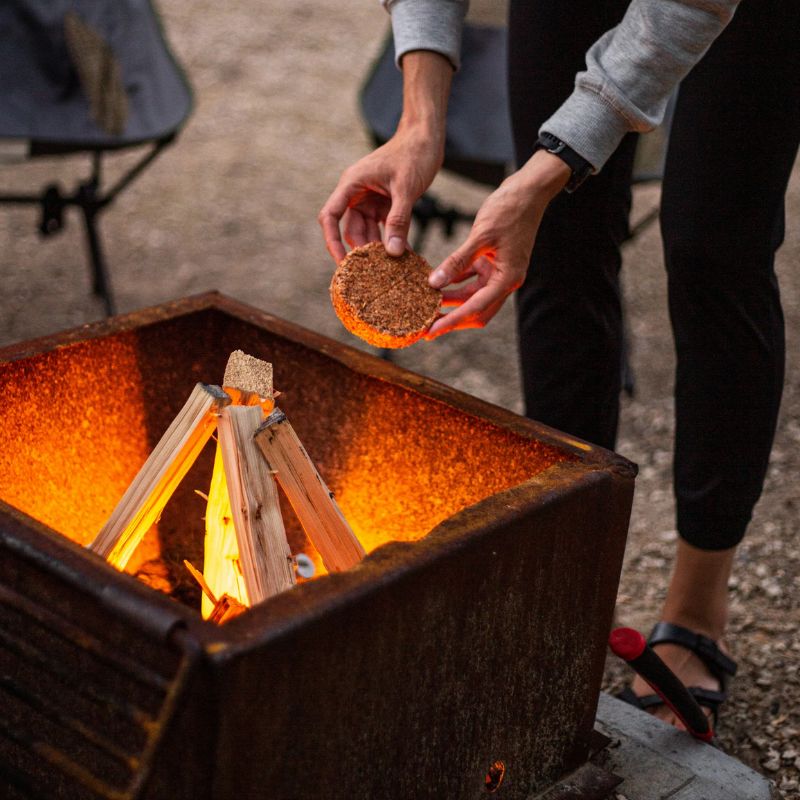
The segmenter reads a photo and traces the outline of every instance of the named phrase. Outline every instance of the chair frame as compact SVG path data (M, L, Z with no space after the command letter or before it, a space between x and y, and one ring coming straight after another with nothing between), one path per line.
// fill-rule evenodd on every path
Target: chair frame
M81 214L91 267L93 292L102 300L107 317L116 314L116 306L99 231L99 216L163 151L176 137L177 133L173 131L166 135L151 142L148 151L115 182L103 189L103 157L124 146L106 148L102 147L48 144L32 142L30 157L88 154L92 163L89 178L78 183L72 193L64 193L57 183L47 184L40 193L0 193L0 204L40 206L41 214L38 229L42 236L49 236L60 232L65 227L64 210L71 206L78 208Z

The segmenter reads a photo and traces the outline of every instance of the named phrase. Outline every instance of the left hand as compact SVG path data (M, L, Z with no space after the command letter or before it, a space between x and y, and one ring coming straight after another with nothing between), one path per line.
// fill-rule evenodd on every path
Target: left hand
M566 164L556 156L541 149L517 172L510 176L488 197L479 210L467 240L432 272L429 281L433 287L443 289L443 305L455 308L434 322L424 338L430 340L454 330L484 327L499 310L509 295L522 285L528 268L537 232L544 212L550 201L566 184L571 174ZM446 286L475 278L457 289L445 290Z

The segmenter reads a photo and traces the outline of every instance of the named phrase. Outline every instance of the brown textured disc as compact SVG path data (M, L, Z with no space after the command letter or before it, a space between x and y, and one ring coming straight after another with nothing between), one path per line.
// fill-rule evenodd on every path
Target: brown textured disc
M335 311L345 327L351 332L373 346L384 348L399 348L407 346L420 339L437 317L441 302L441 292L428 285L430 267L422 257L409 251L398 257L389 256L382 243L374 242L354 249L344 258L334 273L330 288L330 293Z

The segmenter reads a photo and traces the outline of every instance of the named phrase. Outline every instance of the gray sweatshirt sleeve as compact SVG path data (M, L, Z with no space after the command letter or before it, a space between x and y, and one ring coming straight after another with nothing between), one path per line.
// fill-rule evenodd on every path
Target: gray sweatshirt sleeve
M571 147L599 170L612 154L625 134L630 131L646 132L657 126L663 118L668 99L673 90L704 54L732 17L739 0L633 0L619 25L605 33L588 51L586 58L587 69L576 76L574 91L540 129L556 136Z
M405 53L414 50L428 50L440 53L448 58L456 70L460 66L461 32L464 19L470 0L381 0L382 4L391 14L397 65Z
M668 99L674 88L698 61L731 19L739 0L632 0L620 24L606 33L587 51L587 69L577 74L574 91L540 129L559 137L599 170L609 158L627 131L649 131L662 121ZM398 58L404 53L417 48L443 53L458 67L461 28L468 3L464 0L381 0L391 14Z

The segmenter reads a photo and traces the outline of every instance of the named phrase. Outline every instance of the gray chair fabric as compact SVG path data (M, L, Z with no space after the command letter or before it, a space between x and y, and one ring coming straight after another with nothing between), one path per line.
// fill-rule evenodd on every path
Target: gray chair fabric
M187 118L193 105L189 85L165 42L156 13L148 0L3 0L0 7L0 137L29 140L34 143L79 149L112 149L157 140L174 133Z

